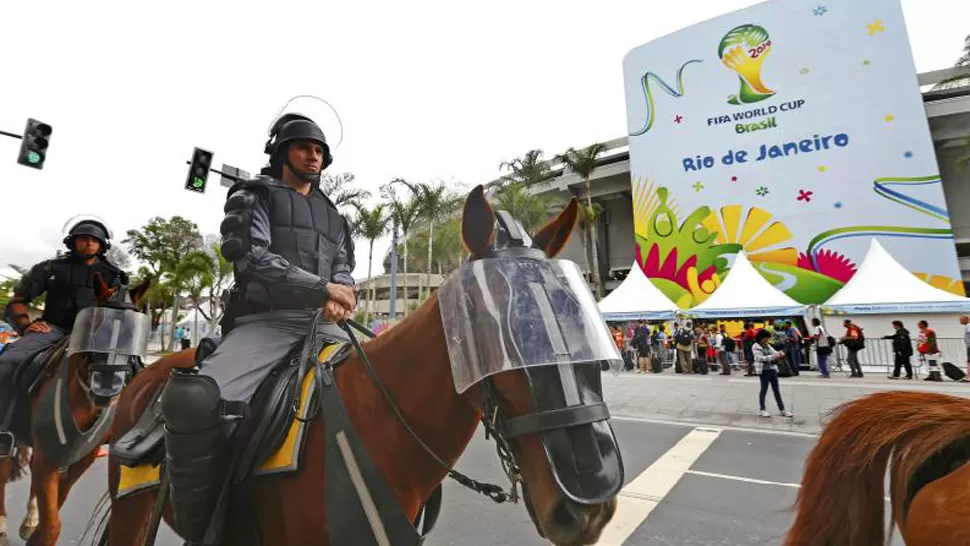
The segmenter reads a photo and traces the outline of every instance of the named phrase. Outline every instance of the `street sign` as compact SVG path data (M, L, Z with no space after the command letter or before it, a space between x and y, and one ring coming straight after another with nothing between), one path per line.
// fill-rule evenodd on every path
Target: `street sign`
M248 180L251 175L245 171L227 164L223 164L222 169L223 176L221 176L220 185L227 188L232 186L236 181L226 176L226 174L242 180Z

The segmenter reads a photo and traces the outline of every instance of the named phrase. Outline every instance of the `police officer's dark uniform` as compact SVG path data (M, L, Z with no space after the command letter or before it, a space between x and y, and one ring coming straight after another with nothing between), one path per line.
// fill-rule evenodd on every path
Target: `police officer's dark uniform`
M65 256L35 264L16 286L13 296L4 310L4 318L16 328L23 337L6 348L0 356L0 392L4 395L0 401L0 411L5 411L18 393L13 392L12 379L17 369L35 355L56 344L69 334L79 311L96 304L94 285L95 274L99 274L109 288L128 284L128 277L124 271L107 261L104 253L110 248L109 229L99 222L92 220L81 220L72 227L63 241L69 251ZM25 332L32 323L27 313L29 303L46 292L45 309L38 320L46 322L50 327L50 332ZM80 254L75 248L74 238L82 235L92 236L100 241L100 248L96 256ZM90 265L84 262L92 258L96 260Z
M288 162L288 145L297 140L312 140L323 147L323 170L333 161L322 130L306 117L289 115L281 118L272 132L265 151L271 156L270 164L257 178L231 187L225 209L227 213L221 226L223 255L233 262L235 282L239 289L229 300L223 330L226 334L216 350L202 363L199 373L174 370L162 397L161 408L165 423L165 442L177 533L194 544L202 543L227 472L230 427L224 426L229 409L248 403L267 374L304 340L315 312L328 300L327 284L333 282L353 287L354 247L348 223L319 188L320 173L303 173ZM282 181L282 165L313 185L308 195L304 196ZM322 323L320 335L334 339L345 339L343 332L332 323Z

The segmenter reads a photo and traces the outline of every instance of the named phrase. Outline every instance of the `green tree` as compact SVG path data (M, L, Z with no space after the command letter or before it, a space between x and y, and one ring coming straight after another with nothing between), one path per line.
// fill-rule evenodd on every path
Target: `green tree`
M549 208L552 202L551 198L534 194L530 191L525 183L516 181L507 183L497 191L494 200L497 207L507 211L520 221L529 233L533 233L538 228L542 226L550 217Z
M193 307L196 312L193 315L194 319L193 330L193 346L198 344L198 318L200 311L200 306L203 293L207 288L211 288L214 282L213 271L216 267L215 261L209 253L201 250L194 250L185 255L176 268L174 276L175 285L181 290L187 292L192 301Z
M540 149L535 149L527 152L522 156L507 162L500 163L499 170L508 170L509 174L505 175L503 179L508 182L515 183L520 183L527 187L539 182L545 181L551 178L551 169L548 163L542 160L542 156L544 152Z
M394 186L400 184L410 187L409 183L401 178L396 178L382 187L382 191L389 207L392 219L402 231L403 241L403 279L402 286L404 298L405 317L409 311L407 306L408 296L407 274L408 270L408 236L418 216L419 208L419 203L410 195L403 197L397 195Z
M19 283L22 277L28 273L31 268L9 263L6 265L16 272L16 276L12 276L0 275L5 278L0 282L0 316L13 294L14 290ZM34 299L28 306L29 312L40 313L45 305L46 293Z
M125 239L121 242L127 245L130 254L145 264L153 282L153 286L164 281L168 284L171 290L172 327L169 338L169 347L174 344L174 326L177 321L177 298L180 291L176 271L183 258L191 252L202 249L203 238L196 224L180 216L174 216L167 220L160 217L154 217L141 229L127 230ZM158 302L163 310L168 305ZM161 295L161 289L156 293Z
M369 209L363 206L359 206L356 224L356 230L357 234L367 240L369 245L367 278L371 279L372 275L373 253L375 241L388 231L388 214L387 205L380 203ZM370 287L368 291L363 324L367 324L370 318L372 303L375 298L375 289L374 282L370 279Z
M592 221L586 222L587 230L587 250L590 254L591 258L590 266L596 295L599 300L603 298L602 284L599 272L595 215L591 194L591 177L597 166L598 157L607 150L604 143L595 143L578 151L571 147L563 154L557 155L556 159L560 161L584 180L586 192L586 199L587 215L594 214Z
M427 258L425 265L425 288L426 294L422 295L421 287L419 290L419 300L430 295L431 287L430 273L433 262L434 238L435 225L448 214L454 212L458 201L441 180L434 184L427 183L411 184L405 182L411 191L413 200L416 206L419 219L426 223L428 228L428 244L426 244Z
M948 79L934 86L932 90L945 89L952 89L961 87L970 86L970 76L964 75ZM965 67L970 68L970 35L966 35L962 53L954 65L955 68L961 68Z
M227 287L233 276L233 265L222 255L220 243L216 242L208 245L207 252L212 261L213 266L211 272L212 281L207 288L208 312L200 307L200 312L210 323L209 331L213 333L222 315L222 293Z
M323 192L338 208L343 209L350 207L359 208L365 200L371 197L370 192L365 189L354 187L355 177L352 173L341 173L332 175L324 173L321 177L321 188Z

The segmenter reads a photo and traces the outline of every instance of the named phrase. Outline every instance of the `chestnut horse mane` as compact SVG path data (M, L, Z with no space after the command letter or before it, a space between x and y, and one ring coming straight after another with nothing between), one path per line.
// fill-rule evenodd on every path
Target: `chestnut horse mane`
M795 503L797 515L784 546L848 546L862 544L880 545L885 543L887 531L884 527L885 473L891 455L892 497L895 519L901 524L905 518L901 507L906 500L909 478L930 456L955 441L970 435L970 400L931 392L893 391L877 393L843 404L833 410L834 417L826 426L818 442L806 460L803 483ZM887 534L892 535L892 523Z

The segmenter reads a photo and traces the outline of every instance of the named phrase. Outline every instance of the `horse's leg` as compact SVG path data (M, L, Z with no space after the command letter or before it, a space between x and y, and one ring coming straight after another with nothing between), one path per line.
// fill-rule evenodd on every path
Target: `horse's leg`
M36 495L31 487L24 518L19 529L19 536L24 540L28 540L39 524L38 505ZM32 459L32 449L25 447L19 451L18 457L19 469L25 469L30 467ZM32 476L31 481L33 482Z
M127 497L117 501L112 501L110 518L108 522L108 546L118 546L139 545L144 542L150 517L154 508L156 498L158 493L158 489L151 489ZM165 515L170 515L170 506L166 505Z
M7 513L5 504L6 490L5 492L6 485L10 477L12 471L13 461L11 458L5 458L0 463L0 546L9 546L9 540L7 534Z
M58 501L61 475L56 466L47 461L42 452L38 450L34 452L31 463L31 487L33 495L36 499L39 518L39 524L27 542L27 546L55 546L61 530Z
M95 450L70 467L62 477L59 489L58 504L58 508L62 507L72 487L94 462L97 457L97 448Z

